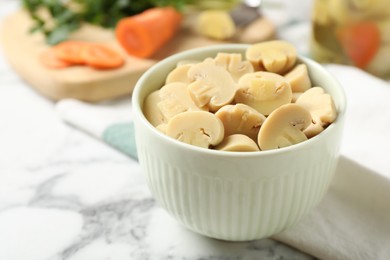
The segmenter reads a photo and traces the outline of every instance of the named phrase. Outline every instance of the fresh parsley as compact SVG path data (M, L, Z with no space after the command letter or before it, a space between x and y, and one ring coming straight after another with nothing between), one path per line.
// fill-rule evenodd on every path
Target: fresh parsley
M27 10L34 21L34 25L30 31L35 32L39 31L45 35L48 44L53 45L67 39L70 33L78 29L85 22L101 26L107 28L114 28L117 22L122 18L140 13L145 10L153 7L172 6L180 11L185 5L190 4L193 0L119 0L39 0L23 0L23 7Z
M78 29L84 22L93 24L108 28L114 28L117 23L120 19L140 13L145 10L154 7L171 6L182 11L184 7L191 6L200 9L218 8L219 9L229 9L236 5L239 0L22 0L24 8L28 11L31 17L34 21L34 25L31 29L31 33L39 31L45 35L48 44L53 45L58 43L67 39L70 33Z

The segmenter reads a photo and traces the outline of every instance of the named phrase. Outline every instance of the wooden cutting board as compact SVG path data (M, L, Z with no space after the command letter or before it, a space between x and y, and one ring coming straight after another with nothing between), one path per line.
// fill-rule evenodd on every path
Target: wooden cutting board
M126 57L126 62L124 66L118 69L112 70L97 70L84 66L76 66L60 70L49 69L45 67L39 62L39 54L49 47L44 41L44 37L40 34L31 34L27 32L31 28L32 22L28 14L24 11L20 10L4 19L0 32L3 51L5 56L10 64L25 82L42 94L53 100L58 100L66 98L75 98L80 100L93 102L110 99L131 94L134 86L139 77L151 66L158 61L168 56L181 51L212 44L222 43L221 42L213 41L197 35L191 30L184 26L175 37L150 59L142 59L127 55L118 44L115 39L113 31L90 25L85 25L76 32L71 35L70 39L100 42L114 47Z

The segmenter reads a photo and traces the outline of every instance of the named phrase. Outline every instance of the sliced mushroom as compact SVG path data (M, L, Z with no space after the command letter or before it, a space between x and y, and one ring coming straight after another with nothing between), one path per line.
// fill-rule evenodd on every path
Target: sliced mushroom
M349 14L348 1L333 0L329 0L328 3L328 10L332 11L328 11L331 18L333 22L340 25L340 24L344 24L346 23L348 19L352 18L355 20L354 16L356 15L355 12Z
M166 79L166 84L168 84L174 82L181 82L189 84L190 82L188 78L188 71L191 67L194 64L184 64L186 65L182 65L178 66L169 73Z
M168 120L177 114L187 111L194 111L201 110L193 101L189 95L187 89L187 84L179 82L174 82L163 86L160 90L159 94L160 96L160 101L157 105L161 112L164 116Z
M198 60L182 60L177 63L177 67L184 65L190 65L195 64L201 62Z
M304 93L302 92L293 92L292 94L292 98L291 103L295 103L298 98Z
M311 138L317 135L323 131L324 129L324 127L320 124L316 124L312 123L304 130L304 134L305 134L307 138Z
M160 90L156 90L147 96L144 102L143 107L143 111L146 118L151 124L155 127L167 121L163 114L162 114L160 109L157 104L161 101L160 96Z
M307 140L306 135L302 132L311 124L311 116L308 110L297 104L286 104L273 111L267 118L260 129L258 136L258 144L261 150L267 150L285 147Z
M236 93L235 98L236 103L243 103L252 107L264 115L269 115L274 110L280 106L291 102L292 96L291 86L284 77L274 73L266 72L255 72L247 74L240 78L238 84L239 88Z
M253 21L242 29L242 30L237 33L237 38L239 42L251 44L260 42L274 38L276 30L274 22L264 16L261 16L261 17Z
M232 37L236 30L235 25L233 20L227 11L219 10L207 10L201 12L198 17L197 22L197 29L200 34L210 38L220 40L224 40Z
M377 76L381 77L390 76L390 67L385 65L386 63L387 65L390 59L390 44L387 45L383 45L379 48L377 52L368 65L365 69L369 72Z
M237 104L235 105L225 105L214 114L223 122L225 131L225 137L234 134L242 134L247 136L256 141L259 130L265 119L265 116L260 113L256 110L247 105L243 104Z
M337 0L328 0L328 8L328 12L332 19L334 24L335 23L340 25L367 20L375 20L381 17L387 17L390 13L389 3L388 0L347 0L343 1Z
M193 65L188 72L188 76L191 82L188 88L189 93L195 104L199 107L203 107L207 106L213 113L221 107L231 102L234 98L236 88L236 84L229 72L225 69L215 64L213 60L206 60L200 63Z
M315 1L313 8L312 17L313 18L315 23L322 26L326 26L331 25L332 22L330 14L332 11L328 6L329 1L325 1L319 0L321 1Z
M214 59L216 65L221 66L227 70L231 75L236 82L238 81L240 77L248 73L250 73L254 72L254 69L252 65L249 61L243 61L242 59L242 55L238 53L218 53L216 57Z
M285 41L276 40L274 41L268 41L254 44L247 48L246 53L246 59L250 61L256 70L263 68L267 71L276 73L283 74L291 69L295 65L297 57L297 53L295 47L291 44Z
M378 1L374 0L349 0L350 4L350 7L357 9L363 10L368 9L369 9L372 4Z
M390 34L387 32L390 32L390 7L389 9L389 16L387 16L387 19L385 19L378 21L378 27L380 32L381 38L382 43L389 45L390 43Z
M259 148L254 140L245 135L239 134L234 134L226 137L225 138L219 145L214 148L217 150L227 151L231 151L248 152L259 151Z
M309 111L311 115L312 119L312 123L304 132L308 138L310 138L320 133L330 124L335 120L337 116L337 112L332 98L329 94L325 93L324 89L320 87L313 87L305 92L297 99L296 104L300 105Z
M347 3L349 10L349 14L353 14L356 13L360 14L359 18L362 19L374 19L380 17L385 17L389 15L390 15L390 11L389 4L388 0L348 0Z
M299 64L286 74L284 76L290 84L291 86L292 92L303 92L311 88L311 81L308 73L307 66L304 64Z
M224 129L223 124L220 119L213 114L208 112L202 111L190 111L178 114L172 118L168 123L166 129L166 133L167 135L180 141L186 143L201 147L207 148L211 145L215 146L219 144L223 139L224 135Z
M166 123L162 123L162 124L156 126L156 130L157 129L161 132L165 134L166 134L166 130L167 124Z

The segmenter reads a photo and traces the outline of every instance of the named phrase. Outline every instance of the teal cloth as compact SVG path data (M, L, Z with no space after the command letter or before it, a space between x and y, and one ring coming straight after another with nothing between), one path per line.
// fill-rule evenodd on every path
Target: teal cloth
M104 131L103 136L103 141L122 152L130 156L134 159L138 160L136 145L135 140L135 133L134 126L133 122L128 122L126 123L118 123L110 126Z

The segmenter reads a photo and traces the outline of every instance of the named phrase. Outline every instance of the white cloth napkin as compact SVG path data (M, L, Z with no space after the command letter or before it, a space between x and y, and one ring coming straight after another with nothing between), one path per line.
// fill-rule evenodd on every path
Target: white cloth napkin
M390 180L373 171L366 168L343 156L341 156L335 177L327 194L318 206L296 225L284 232L272 237L321 259L362 260L372 259L381 260L390 259Z
M320 204L293 227L273 237L275 239L290 245L321 259L349 259L353 260L380 259L390 259L390 161L388 149L390 149L390 84L353 67L338 65L327 65L326 68L338 78L345 89L347 96L348 108L340 161L336 174L329 191ZM116 122L113 117L120 121L131 120L130 113L130 102L115 109L106 105L93 105L71 100L63 100L57 104L58 111L65 121L111 144L104 134ZM121 131L115 131L110 135L121 135Z
M388 150L390 146L390 84L374 77L356 68L337 65L327 65L328 70L336 76L344 87L347 95L348 107L346 126L341 153L342 155L336 174L329 191L318 207L309 213L305 218L292 228L274 237L275 238L322 259L352 259L356 260L371 259L390 259L390 159Z

